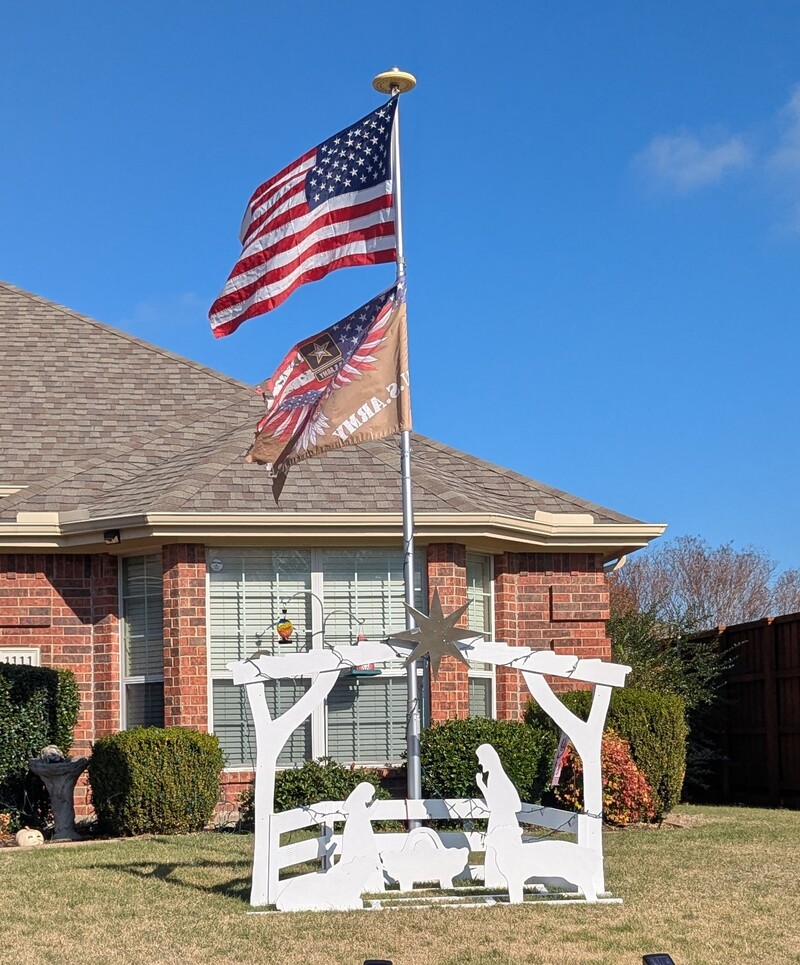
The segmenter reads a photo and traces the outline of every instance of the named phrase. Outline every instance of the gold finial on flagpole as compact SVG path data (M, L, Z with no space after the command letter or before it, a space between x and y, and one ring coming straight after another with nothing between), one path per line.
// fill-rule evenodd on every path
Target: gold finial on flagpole
M417 81L413 74L401 70L394 65L390 70L380 73L373 79L372 84L373 88L379 92L385 94L392 95L405 93L411 91L416 85Z

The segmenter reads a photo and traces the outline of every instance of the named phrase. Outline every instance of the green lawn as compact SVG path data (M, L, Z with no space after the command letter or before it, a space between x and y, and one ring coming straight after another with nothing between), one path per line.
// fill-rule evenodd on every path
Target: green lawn
M681 827L606 833L607 884L624 905L507 907L312 914L248 915L251 837L215 834L130 840L32 850L0 849L0 962L19 965L34 963L173 963L177 965L271 963L314 965L360 965L366 957L391 959L397 965L498 965L511 962L547 965L639 965L644 952L668 951L678 965L800 962L800 812L685 806L674 815Z

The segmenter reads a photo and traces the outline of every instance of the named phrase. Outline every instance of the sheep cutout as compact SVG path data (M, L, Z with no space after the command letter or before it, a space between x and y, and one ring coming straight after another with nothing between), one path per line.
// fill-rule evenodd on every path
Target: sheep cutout
M276 906L279 911L356 910L364 908L361 896L365 891L384 890L383 873L368 810L375 789L370 783L362 782L353 790L344 803L343 809L347 815L342 837L341 855L339 861L329 871L301 875L289 880L277 896Z
M278 896L276 906L279 911L323 911L327 910L348 911L364 909L362 897L367 879L372 871L372 865L369 857L359 857L345 865L339 863L327 872L320 872L301 875L290 879Z
M398 882L401 891L412 890L415 882L438 881L441 888L453 888L453 878L466 869L469 853L469 848L446 848L436 833L428 828L420 827L410 830L402 849L382 853L381 858L384 869L388 877Z
M510 904L523 903L523 890L525 882L531 878L559 878L576 886L583 894L588 904L598 901L593 880L600 858L597 852L570 842L545 840L526 842L520 842L518 828L501 827L493 830L486 838L486 854L488 859L490 853L507 886Z
M485 885L496 886L502 881L508 889L510 903L523 903L523 884L530 878L559 878L577 886L588 902L596 902L597 896L593 881L594 876L599 870L602 859L597 852L570 842L544 840L523 843L517 812L522 808L518 792L506 774L495 749L491 745L483 744L476 751L481 770L476 775L476 782L490 811L485 844Z

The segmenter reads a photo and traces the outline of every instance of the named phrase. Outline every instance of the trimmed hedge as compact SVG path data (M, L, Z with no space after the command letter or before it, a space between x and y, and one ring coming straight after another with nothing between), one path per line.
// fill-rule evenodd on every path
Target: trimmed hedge
M275 779L275 813L326 801L344 801L359 783L370 782L375 788L374 800L389 799L391 795L380 783L378 772L354 766L346 766L330 758L306 761L302 766L278 772ZM254 822L254 789L252 785L239 796L241 820L246 826Z
M74 728L78 718L79 696L74 674L67 670L0 663L0 812L10 812L15 824L21 821L35 822L42 819L48 810L48 796L41 781L28 774L28 761L39 754L45 746L55 744L67 756L72 745Z
M95 743L88 771L93 803L101 829L117 836L150 833L182 833L202 830L211 818L219 795L219 776L225 764L217 736L179 727L138 727L103 738Z
M482 743L489 743L496 749L507 775L518 791L522 800L534 803L539 801L548 779L557 740L552 730L536 722L526 725L518 722L477 717L447 721L423 730L420 742L423 788L427 796L449 798L481 796L474 779L479 767L475 751Z
M676 695L633 689L614 689L605 726L629 742L633 760L645 775L653 794L655 805L655 818L660 819L679 802L686 766L686 747L688 731L683 700ZM584 720L588 717L592 698L591 691L574 691L558 695L566 706ZM544 723L554 731L558 728L534 701L530 701L525 714L526 723L541 727Z

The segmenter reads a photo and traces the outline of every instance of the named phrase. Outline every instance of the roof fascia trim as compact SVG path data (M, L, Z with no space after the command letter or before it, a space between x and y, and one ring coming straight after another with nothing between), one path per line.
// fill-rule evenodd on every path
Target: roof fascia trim
M265 539L400 538L402 533L402 515L398 513L150 513L87 519L80 513L19 513L15 524L0 524L0 546L69 548L102 542L103 530L118 529L125 532L125 540L158 538L173 542L181 538L207 542L219 539ZM424 541L461 539L504 543L549 551L556 549L596 550L603 551L642 548L665 531L666 524L596 522L585 514L555 514L538 512L533 520L492 513L415 513L415 535Z

